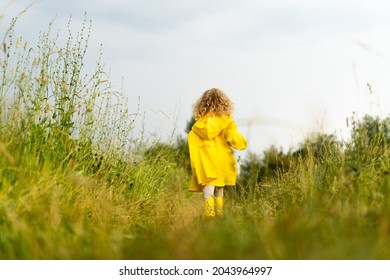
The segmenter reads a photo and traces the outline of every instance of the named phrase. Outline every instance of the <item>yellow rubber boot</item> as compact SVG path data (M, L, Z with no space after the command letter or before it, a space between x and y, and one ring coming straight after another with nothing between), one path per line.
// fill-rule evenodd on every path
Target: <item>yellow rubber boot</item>
M223 214L223 197L215 197L215 212L216 216L221 217Z
M215 202L213 197L205 199L205 217L207 218L211 218L215 217Z

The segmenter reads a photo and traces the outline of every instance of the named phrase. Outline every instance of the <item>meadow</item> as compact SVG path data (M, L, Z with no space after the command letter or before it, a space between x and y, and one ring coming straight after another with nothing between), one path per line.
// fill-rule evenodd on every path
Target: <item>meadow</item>
M367 116L362 119L350 118L351 138L348 142L338 141L334 136L318 133L315 137L304 140L300 148L284 152L272 147L262 155L249 155L242 164L242 171L236 187L227 187L225 194L226 207L224 217L207 222L202 216L203 204L201 195L187 192L190 175L186 138L166 142L134 136L134 124L139 112L128 112L128 102L137 102L137 98L128 101L122 93L114 90L100 57L96 61L96 70L85 74L84 66L92 24L86 20L75 35L69 21L66 43L62 46L58 43L61 32L53 31L53 23L49 24L48 31L39 33L38 45L31 46L14 32L15 20L6 35L1 54L0 115L0 259L281 259L390 259L390 173L389 136L390 120Z

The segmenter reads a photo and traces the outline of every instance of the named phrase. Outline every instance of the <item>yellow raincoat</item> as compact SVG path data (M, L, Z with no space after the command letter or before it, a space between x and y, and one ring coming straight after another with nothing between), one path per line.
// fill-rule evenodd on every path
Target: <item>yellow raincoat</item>
M247 145L245 137L240 134L234 121L229 117L221 117L205 116L194 124L188 136L188 142L191 162L192 176L189 191L196 192L202 192L203 186L209 184L215 186L222 187L227 185L232 186L236 184L237 172L236 161L231 147L240 150L246 149Z

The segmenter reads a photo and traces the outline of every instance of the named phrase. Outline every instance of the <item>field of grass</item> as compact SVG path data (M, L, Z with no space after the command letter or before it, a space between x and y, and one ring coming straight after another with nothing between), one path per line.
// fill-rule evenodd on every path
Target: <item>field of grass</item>
M75 36L69 31L67 44L59 46L50 26L48 32L41 32L38 46L30 46L10 30L3 46L4 52L1 56L0 115L0 259L390 259L390 158L388 146L388 120L370 118L353 122L351 142L347 143L324 142L320 148L307 142L304 146L306 151L296 154L288 161L288 168L275 169L273 176L258 176L262 168L250 161L244 163L245 170L236 187L228 187L225 193L226 209L223 217L212 221L203 220L203 203L201 194L192 194L187 191L190 176L185 141L166 143L138 139L132 136L135 112L128 112L126 98L111 89L110 82L99 59L94 73L84 73L83 62L88 43L90 29L87 20Z

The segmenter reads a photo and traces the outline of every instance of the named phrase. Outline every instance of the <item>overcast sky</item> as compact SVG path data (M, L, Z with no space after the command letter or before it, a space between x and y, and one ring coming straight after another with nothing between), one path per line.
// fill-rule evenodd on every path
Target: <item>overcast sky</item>
M248 137L251 151L260 153L271 145L281 146L286 150L297 145L311 132L335 133L340 137L347 135L346 118L351 117L354 111L359 118L365 114L387 116L390 112L390 5L387 1L329 0L323 1L303 0L299 1L285 0L262 1L250 0L113 0L109 1L91 0L70 0L64 1L42 0L35 3L19 20L17 32L25 38L37 38L39 31L46 31L49 21L56 15L55 27L63 30L62 36L66 39L66 23L71 15L75 31L79 30L84 12L92 22L92 36L89 46L89 55L98 57L101 43L103 47L103 60L111 71L114 87L120 88L122 78L124 83L124 92L129 99L131 110L135 110L140 96L140 110L145 113L145 120L140 119L138 125L144 121L146 133L163 137L175 128L178 133L184 133L186 122L190 119L193 102L208 88L218 87L225 91L235 104L235 118L242 133ZM9 1L0 0L0 7L4 15L0 23L4 32L12 17L33 1L17 0L4 10ZM367 84L372 86L372 94L368 89Z

